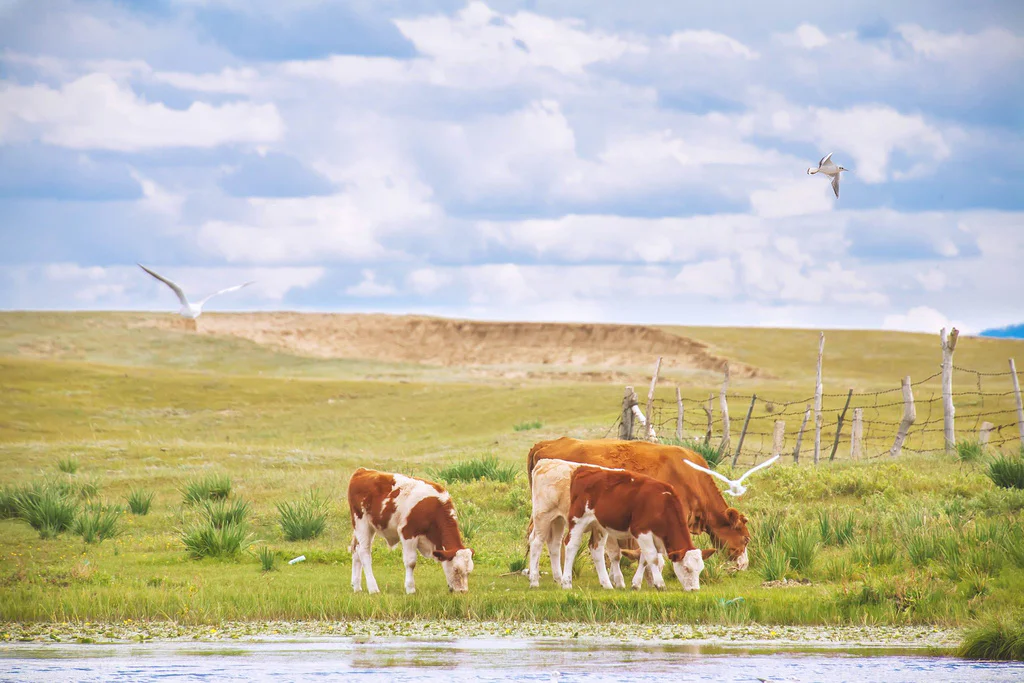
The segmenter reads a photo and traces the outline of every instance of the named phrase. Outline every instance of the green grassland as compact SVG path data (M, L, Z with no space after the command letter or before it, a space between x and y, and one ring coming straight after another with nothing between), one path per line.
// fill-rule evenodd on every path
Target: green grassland
M962 625L1024 613L1024 491L998 488L984 475L992 448L976 463L962 464L925 438L897 460L876 458L811 466L806 446L799 466L787 461L761 473L737 506L752 519L752 569L736 573L712 557L698 593L684 593L673 579L665 592L602 591L586 558L573 591L556 590L547 574L534 592L514 569L523 558L530 503L524 468L526 452L536 440L566 435L590 438L607 435L618 414L623 387L610 383L468 379L457 370L360 361L302 358L239 340L119 325L129 314L0 314L0 464L5 494L38 481L63 490L80 513L98 505L120 509L116 537L89 544L71 529L46 540L22 518L0 518L0 614L3 620L57 622L166 620L199 624L238 620L467 619L737 624ZM478 554L468 596L448 594L439 565L424 559L417 569L417 595L404 595L400 552L374 545L374 570L383 595L352 594L348 549L350 529L344 496L348 475L359 465L433 477L454 462L492 458L513 477L448 482L468 541ZM938 370L938 336L830 331L826 351L826 392L888 390L907 373L923 378ZM811 395L818 335L805 331L672 328L709 344L716 353L763 368L771 377L737 380L738 389L789 402ZM225 557L192 559L183 545L182 533L203 522L202 507L183 503L185 482L206 475L225 475L231 483L229 500L249 503L241 551ZM327 529L314 540L288 541L279 523L278 504L300 501L313 491L327 501ZM1014 353L1024 362L1024 343L962 338L957 363L986 372L1001 372ZM126 496L138 489L155 494L146 516L127 513ZM705 398L717 385L714 377L680 385L687 398ZM256 551L268 547L276 568L264 572ZM752 429L768 429L774 414L756 414ZM879 410L878 419L899 420L899 405ZM672 399L674 386L659 388L659 398ZM830 396L825 406L835 410L843 397ZM1015 455L1019 444L1007 440L1002 449ZM878 433L879 450L892 437ZM300 554L306 562L286 564Z

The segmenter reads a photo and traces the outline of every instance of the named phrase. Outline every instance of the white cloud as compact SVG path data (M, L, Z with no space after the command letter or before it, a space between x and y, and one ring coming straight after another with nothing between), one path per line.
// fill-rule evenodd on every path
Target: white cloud
M729 36L718 32L707 30L686 30L673 32L668 39L668 43L673 50L695 49L712 55L725 56L735 56L750 60L758 59L759 55L749 47Z
M794 37L797 43L802 47L809 50L823 47L829 43L829 38L816 26L806 23L801 23L794 32Z
M917 273L915 278L925 291L932 292L939 292L945 289L948 280L943 272L935 267L929 270Z
M725 299L733 297L736 292L737 277L732 261L727 258L722 258L684 266L674 278L674 283L682 291L683 295L702 296Z
M143 193L143 199L139 201L143 209L151 212L176 218L180 215L182 206L185 200L183 195L171 193L150 179L145 178L136 169L131 169L131 175L139 184Z
M376 273L371 269L365 269L361 271L362 279L358 284L345 288L344 293L352 296L373 298L391 296L396 293L396 289L391 285L380 283L376 281Z
M0 82L0 143L28 139L76 149L104 149L129 152L168 147L214 147L223 144L269 142L277 140L284 134L284 123L273 104L230 103L217 106L195 101L185 110L171 109L161 103L149 103L107 74L93 72L55 90L43 84L25 86Z
M1024 37L1016 34L1005 28L998 27L990 28L971 34L962 32L944 33L927 29L915 24L905 24L898 27L899 33L913 48L916 52L930 59L945 61L985 58L1012 61L1024 59Z
M420 268L409 273L406 278L406 286L409 291L417 295L426 296L430 295L451 283L451 275L444 271L433 268Z
M772 189L756 190L750 194L751 206L755 214L767 218L777 218L810 214L830 211L835 206L834 195L829 182L822 182L819 177L812 179L803 179L788 183L781 183Z
M927 306L918 306L911 309L904 314L894 314L885 316L882 325L883 329L887 329L904 331L933 333L938 334L943 327L948 328L957 327L961 333L970 334L972 330L952 321L939 311Z

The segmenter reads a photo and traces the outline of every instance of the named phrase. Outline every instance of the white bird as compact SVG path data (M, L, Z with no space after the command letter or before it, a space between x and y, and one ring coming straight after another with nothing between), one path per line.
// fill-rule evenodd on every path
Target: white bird
M839 199L839 193L840 173L849 170L841 166L837 166L831 159L833 153L831 152L820 160L818 168L807 168L807 174L812 174L821 173L831 178L831 182L836 198Z
M689 460L684 460L687 464L693 468L718 478L728 484L729 489L724 492L736 497L743 495L747 491L747 487L742 486L742 482L750 475L759 470L768 467L781 457L776 455L763 463L752 468L746 472L737 480L731 480L716 471L703 467Z
M195 320L202 314L202 308L205 303L215 296L226 293L238 290L254 283L254 280L220 290L209 295L195 303L189 302L182 289L174 282L139 264L136 264L151 276L167 285L175 294L178 298L181 304L179 314L185 318Z

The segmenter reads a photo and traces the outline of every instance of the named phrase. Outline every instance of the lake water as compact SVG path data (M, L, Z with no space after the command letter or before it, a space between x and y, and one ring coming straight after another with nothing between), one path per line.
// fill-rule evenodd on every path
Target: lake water
M1024 682L1024 663L987 663L924 655L920 651L823 649L799 652L775 647L632 643L581 640L473 639L444 642L396 640L362 642L346 639L221 644L168 642L127 645L6 644L0 647L0 679L15 681L282 681L311 680L487 682L492 681L628 681L651 679L690 681L816 681L870 683L970 681Z

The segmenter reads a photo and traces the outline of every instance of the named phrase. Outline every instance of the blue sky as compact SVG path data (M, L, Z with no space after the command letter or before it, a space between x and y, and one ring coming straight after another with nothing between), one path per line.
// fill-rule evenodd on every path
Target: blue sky
M970 332L1024 322L1024 7L1011 2L736 3L729 12L705 2L534 2L177 0L95 2L0 0L0 309L176 309L173 295L134 266L137 260L173 278L196 295L253 278L257 285L213 301L210 310L380 311L497 319L885 328L933 331L951 322ZM847 168L838 202L825 179L804 172L829 150Z

